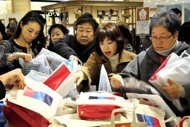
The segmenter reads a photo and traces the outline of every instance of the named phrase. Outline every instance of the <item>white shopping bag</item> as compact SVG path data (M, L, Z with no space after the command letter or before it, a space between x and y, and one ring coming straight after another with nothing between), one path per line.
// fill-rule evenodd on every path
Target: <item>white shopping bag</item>
M45 84L51 88L52 89L58 92L61 96L66 97L70 91L71 90L76 89L76 85L75 83L76 77L76 73L70 70L65 64L66 63L62 63L44 82L44 84Z
M111 86L109 81L107 72L103 64L102 64L100 73L100 77L98 91L103 91L110 92L111 94L112 91Z
M129 108L133 106L130 102L127 102L124 98L114 95L111 94L111 93L96 91L94 92L86 92L84 93L82 92L77 100L77 102L78 114L81 119L98 119L109 118L111 117L111 113L113 110L114 109L122 107L127 107Z
M48 75L52 73L62 62L66 62L68 60L59 55L54 52L48 50L44 48L42 48L42 49L38 55L33 59L32 60L30 63L24 63L24 61L21 57L19 60L19 62L22 67L22 71L25 75L29 73L31 71L29 70L34 70Z
M183 109L180 103L179 99L173 99L173 100L164 93L160 87L160 86L164 84L164 85L168 86L169 85L167 81L167 79L170 79L177 83L181 85L189 85L190 79L189 77L190 73L190 65L189 67L190 61L190 55L186 55L188 56L182 58L174 53L172 53L162 64L156 71L150 79L149 82L155 86L166 98L172 101L178 110L183 111Z
M62 98L60 95L48 87L44 84L36 81L27 77L25 77L25 80L26 86L24 90L19 90L13 95L8 98L8 101L18 105L26 108L30 110L38 113L48 120L55 115L57 108Z

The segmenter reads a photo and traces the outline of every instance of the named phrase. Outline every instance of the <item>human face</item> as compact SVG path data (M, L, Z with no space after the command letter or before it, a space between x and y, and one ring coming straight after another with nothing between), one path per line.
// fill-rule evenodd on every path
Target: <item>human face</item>
M99 45L102 52L107 58L109 58L115 55L117 51L118 47L117 43L114 41L113 41L106 37L103 42L100 42Z
M178 33L178 32L173 33L173 34L167 30L167 29L162 26L158 25L159 26L154 26L152 30L150 40L151 38L152 44L153 46L156 51L163 51L169 49L175 45L177 39Z
M64 36L64 33L60 30L62 29L57 28L53 28L55 29L52 29L51 33L50 37L51 35L51 40L53 44L61 38L65 37Z
M23 26L21 22L21 29L22 29L20 37L21 36L25 42L30 43L39 35L41 28L40 24L36 22L28 22L28 24L24 25Z
M87 45L91 43L92 42L94 38L94 34L93 27L90 23L85 23L78 25L76 31L76 38L79 43L79 44L83 45Z

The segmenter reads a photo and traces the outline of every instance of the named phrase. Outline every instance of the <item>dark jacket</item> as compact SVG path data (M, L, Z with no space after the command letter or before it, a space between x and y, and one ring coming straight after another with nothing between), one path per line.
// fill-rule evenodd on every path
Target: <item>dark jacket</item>
M183 23L180 28L179 31L178 40L184 42L185 42L190 45L190 39L189 35L190 31L190 21Z
M147 51L142 51L137 57L136 59L135 59L127 65L127 67L123 70L121 75L124 77L127 76L132 76L138 79L150 84L149 81L150 78L161 64L160 60L158 55L152 46L151 47L146 50ZM187 85L185 86L183 86L185 90L186 94L186 98L180 98L181 103L184 109L189 111L182 113L180 113L170 101L164 98L166 102L173 110L176 114L176 115L181 116L182 114L182 116L186 114L190 115L190 93L187 91L190 91L190 87ZM190 50L190 49L189 45L185 43L179 42L177 47L173 49L173 53L174 52L178 55L179 55L185 50ZM185 103L187 104L184 104Z
M0 81L0 99L3 99L5 96L6 92L4 84L3 85L2 81Z
M73 55L77 56L84 64L86 62L91 53L95 51L95 47L96 43L95 41L91 42L89 45L85 46L79 44L76 39L75 36L71 35L66 35L65 37L61 39L57 42L56 42L54 46L53 51L65 58L67 59L71 56L69 55Z
M19 63L18 59L13 61L14 62L8 62L7 60L7 56L9 53L18 52L22 52L26 53L27 51L27 49L18 45L14 40L4 40L3 43L0 44L0 74L3 74L16 68L21 68L20 64Z

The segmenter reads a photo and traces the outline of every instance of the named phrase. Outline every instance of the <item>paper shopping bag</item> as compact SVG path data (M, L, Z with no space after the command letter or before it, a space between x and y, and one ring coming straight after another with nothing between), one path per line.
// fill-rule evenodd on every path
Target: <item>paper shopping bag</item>
M99 127L148 127L146 122L136 122L135 117L134 117L130 120L128 116L129 111L128 113L127 109L123 108L117 108L119 109L115 109L112 111L111 118L111 124L109 125L102 125ZM120 113L125 117L126 117L127 120L125 121L121 121L116 123L115 120L115 115L116 113Z
M27 77L25 77L24 81L25 79L26 86L24 90L19 90L14 92L14 97L11 91L10 94L12 95L8 97L7 103L8 107L5 107L4 110L5 115L10 122L15 126L13 127L42 127L47 127L49 123L48 121L55 115L58 106L62 98L59 94L54 91L44 84L36 81Z
M106 92L86 92L84 93L80 93L79 99L77 100L77 104L78 114L81 119L97 119L110 118L113 110L114 109L122 107L125 107L130 104L125 101L124 98L117 96L111 94Z
M64 64L66 63L62 63L44 82L44 84L45 84L53 90L57 92L63 97L67 96L67 94L68 94L70 90L72 90L76 88L75 82L76 78L76 73L72 71L70 71L68 67Z
M59 94L51 89L47 86L42 83L36 81L27 77L25 77L24 81L25 79L26 86L24 90L18 90L14 96L10 96L8 99L8 101L17 105L21 106L38 113L40 114L47 119L49 119L53 116L55 115L57 108L62 98Z
M18 105L10 102L7 99L6 103L7 101L7 106L4 106L3 108L3 112L8 121L12 126L17 127L48 127L49 125L49 121L41 115L33 111Z

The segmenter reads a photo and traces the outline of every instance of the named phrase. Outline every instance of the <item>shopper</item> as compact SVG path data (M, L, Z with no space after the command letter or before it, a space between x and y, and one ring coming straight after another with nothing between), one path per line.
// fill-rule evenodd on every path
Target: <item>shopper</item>
M122 75L124 79L123 81L120 79L122 79L119 75L115 75L115 77L112 77L111 82L112 87L117 88L127 87L127 79L132 76L139 80L143 81L149 84L149 80L150 78L165 59L168 56L173 52L179 55L185 50L190 50L190 49L189 45L184 42L181 42L177 40L178 36L178 31L181 23L180 22L179 18L173 13L169 11L170 12L165 12L159 13L153 16L150 23L150 37L152 44L152 46L145 51L143 51L138 55L136 59L129 63L126 68L122 71ZM173 81L169 80L168 81L169 86L165 85L167 87L161 87L169 97L173 99L177 99L179 98L184 109L184 111L178 111L172 103L163 96L166 102L176 114L178 116L182 116L186 114L190 115L189 114L190 106L190 96L189 92L190 88L188 85L184 86L181 85ZM124 82L123 86L121 82Z
M53 24L49 29L48 33L50 37L50 40L48 48L50 51L53 51L53 47L56 42L60 39L64 37L66 35L68 35L69 31L64 25L60 24Z
M75 36L71 35L68 35L63 38L56 43L53 50L57 53L63 57L67 59L71 57L75 59L77 56L83 63L86 62L89 56L95 49L95 45L94 34L98 26L98 24L91 14L89 13L85 13L76 20L74 24L75 34Z
M29 11L20 21L18 24L18 27L14 35L13 39L4 41L5 42L0 45L0 74L7 72L16 68L21 68L21 66L19 63L19 58L22 58L26 63L31 61L32 57L35 57L43 47L45 47L46 40L45 39L43 32L44 25L46 21L42 16L37 13L33 11Z
M98 87L100 75L101 66L104 65L106 70L109 76L110 74L110 77L112 73L117 73L121 72L128 63L136 57L136 54L133 53L125 50L124 47L124 39L120 30L116 24L110 23L108 23L104 25L100 27L99 27L96 33L96 39L97 43L96 52L92 53L86 63L82 66L81 70L77 74L77 80L78 90L81 91L88 91L91 84L95 84L97 89L98 89Z

